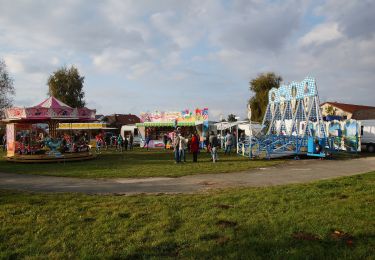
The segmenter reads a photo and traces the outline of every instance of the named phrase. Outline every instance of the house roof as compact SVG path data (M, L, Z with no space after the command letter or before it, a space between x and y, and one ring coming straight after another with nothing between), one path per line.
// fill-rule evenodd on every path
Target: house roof
M375 119L375 108L370 108L372 109L358 110L357 110L353 113L352 118L358 120L371 120Z
M332 106L340 109L346 112L353 113L358 110L364 110L371 109L375 109L375 107L371 106L367 106L359 105L350 104L334 102L325 102L320 105L322 106L326 104L328 104Z
M138 116L131 114L115 114L106 116L105 115L106 121L109 125L115 125L118 127L122 126L123 125L128 125L133 124L140 123L140 119Z

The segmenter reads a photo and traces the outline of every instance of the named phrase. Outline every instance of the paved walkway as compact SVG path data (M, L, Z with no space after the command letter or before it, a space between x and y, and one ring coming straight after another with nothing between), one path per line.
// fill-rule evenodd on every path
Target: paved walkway
M368 172L375 171L375 157L363 158L343 161L325 160L310 160L292 161L273 167L255 169L245 172L214 174L206 174L192 175L176 178L164 178L124 179L85 179L19 174L0 173L0 189L12 189L37 192L77 192L89 194L129 194L152 193L190 193L202 191L209 189L242 186L259 187L280 185L296 183L304 183L317 180L328 179L344 176L349 176Z

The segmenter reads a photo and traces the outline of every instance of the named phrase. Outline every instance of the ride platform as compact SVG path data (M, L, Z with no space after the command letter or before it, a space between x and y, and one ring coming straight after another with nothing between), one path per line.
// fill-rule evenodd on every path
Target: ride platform
M81 161L95 159L96 155L90 152L76 152L74 153L64 153L60 155L56 156L56 155L45 154L33 155L17 155L5 157L8 162L25 163L55 163L62 162Z

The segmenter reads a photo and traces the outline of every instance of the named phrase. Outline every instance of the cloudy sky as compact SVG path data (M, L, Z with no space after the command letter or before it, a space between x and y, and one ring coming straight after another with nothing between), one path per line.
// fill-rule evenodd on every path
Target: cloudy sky
M272 71L282 76L285 83L295 80L301 80L308 75L316 77L322 102L326 100L369 105L375 105L375 0L352 1L342 0L321 1L317 0L287 0L283 1L241 0L197 0L185 1L167 0L149 1L91 0L84 1L74 0L55 1L49 0L0 0L0 58L4 59L15 82L16 93L15 104L21 106L34 105L46 97L48 76L63 65L76 65L85 79L84 89L88 106L97 109L97 113L136 113L157 110L181 110L187 108L208 107L213 118L231 113L245 117L247 100L252 95L248 89L248 81L260 73Z

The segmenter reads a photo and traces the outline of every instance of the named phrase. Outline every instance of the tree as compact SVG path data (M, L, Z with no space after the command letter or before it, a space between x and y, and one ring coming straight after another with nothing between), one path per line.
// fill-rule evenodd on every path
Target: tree
M327 115L335 116L337 111L337 109L330 105L326 107L325 111Z
M236 122L237 121L236 117L237 116L233 114L229 114L227 118L227 121L230 122Z
M282 82L282 77L272 72L264 73L259 75L254 79L249 82L250 86L250 90L255 94L249 101L252 112L251 120L259 122L262 121L268 102L268 92L273 88L278 88L280 85L281 80Z
M72 107L84 107L85 105L83 88L84 78L80 76L78 69L73 66L68 69L67 67L63 67L54 72L48 79L47 84L49 88L48 94L60 100L68 105Z
M12 96L15 94L15 91L13 83L14 83L13 79L9 76L9 74L7 70L7 67L4 61L0 59L0 110L2 114L3 109L11 106L13 102Z

